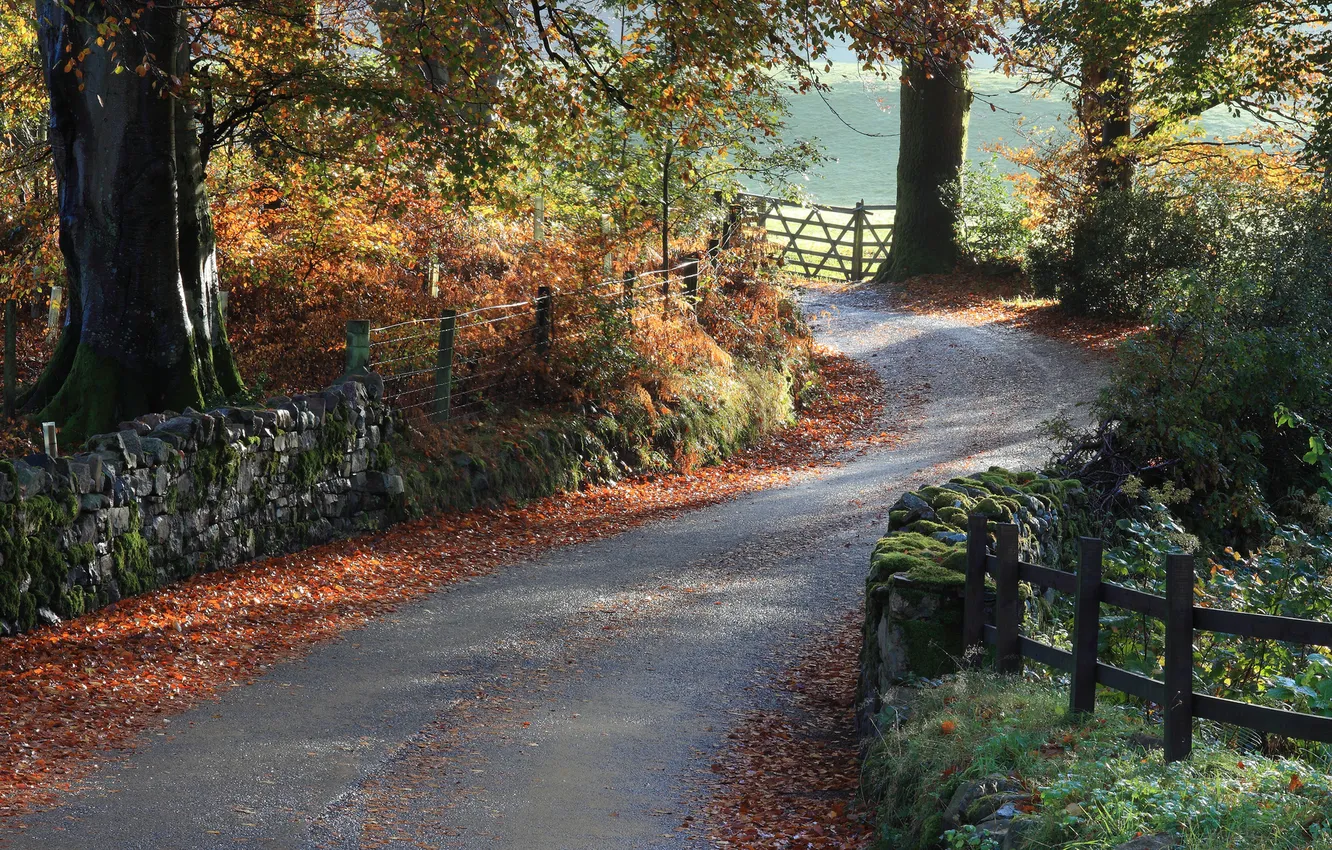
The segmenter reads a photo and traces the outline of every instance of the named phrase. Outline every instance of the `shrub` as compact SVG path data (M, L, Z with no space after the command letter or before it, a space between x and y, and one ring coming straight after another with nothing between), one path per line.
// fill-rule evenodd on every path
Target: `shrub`
M1074 312L1105 316L1140 316L1146 313L1161 293L1164 276L1171 271L1196 267L1211 251L1209 235L1218 226L1211 215L1215 207L1184 207L1164 193L1155 191L1130 191L1105 193L1081 207L1066 211L1039 227L1028 250L1028 271L1037 295L1056 297Z
M955 209L955 236L964 262L986 273L1007 273L1020 271L1024 265L1031 232L1025 223L1031 211L1025 201L1009 191L1004 178L997 171L997 158L980 165L967 164L961 179L947 184L943 189L944 202Z
M1332 403L1328 376L1332 361L1332 231L1321 203L1300 199L1283 203L1265 202L1234 211L1219 232L1218 243L1226 246L1199 265L1162 274L1150 329L1121 346L1118 366L1098 403L1098 417L1106 424L1102 433L1079 444L1087 450L1065 458L1085 483L1101 469L1115 471L1098 482L1101 489L1118 487L1127 472L1139 473L1150 487L1166 481L1193 492L1193 499L1178 511L1185 524L1212 544L1250 548L1262 544L1278 525L1277 515L1289 516L1322 484L1318 466L1303 462L1311 436L1332 427ZM1278 408L1296 414L1278 420Z

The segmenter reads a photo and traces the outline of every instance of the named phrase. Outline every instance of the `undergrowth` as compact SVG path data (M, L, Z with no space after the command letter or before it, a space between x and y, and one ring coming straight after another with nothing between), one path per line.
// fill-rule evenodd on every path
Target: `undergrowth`
M1112 847L1142 835L1171 834L1192 850L1223 848L1332 848L1332 788L1318 768L1298 759L1274 758L1196 741L1191 760L1165 765L1160 749L1145 749L1133 741L1155 732L1136 711L1115 706L1100 707L1093 718L1068 714L1066 688L983 673L964 673L917 693L905 722L898 722L891 707L879 716L883 734L872 743L865 762L864 791L878 806L878 848L899 850L948 846L940 816L959 784L996 773L1018 780L1030 802L1018 804L1019 817L1034 820L1024 846L1050 848Z

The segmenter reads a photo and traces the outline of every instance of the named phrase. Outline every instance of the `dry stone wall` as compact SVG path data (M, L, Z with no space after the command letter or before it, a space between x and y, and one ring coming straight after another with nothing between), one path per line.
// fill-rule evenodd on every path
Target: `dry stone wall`
M382 380L365 374L318 393L270 399L264 408L235 408L148 415L122 424L118 432L91 437L82 452L57 459L41 454L0 466L0 634L12 634L43 622L52 623L196 573L222 568L261 556L284 553L354 533L381 528L403 512L403 480L387 442L394 430L392 411L383 402Z

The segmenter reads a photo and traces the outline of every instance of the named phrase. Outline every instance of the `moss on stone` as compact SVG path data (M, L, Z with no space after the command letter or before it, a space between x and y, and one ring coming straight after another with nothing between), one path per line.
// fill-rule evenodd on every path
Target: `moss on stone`
M157 573L150 560L147 542L142 536L139 513L136 505L130 505L130 527L113 541L112 552L113 575L122 595L136 595L158 587Z
M938 518L959 531L965 531L967 523L968 515L967 511L961 508L951 507L943 507L936 510Z
M337 469L344 462L351 447L352 428L340 417L328 416L324 421L316 445L298 455L292 471L293 480L301 489L310 489L332 470ZM275 451L274 456L275 461L278 456Z
M911 512L907 510L890 511L889 517L890 521L890 529L898 529L905 525L911 516Z
M940 618L929 620L906 620L895 623L901 632L904 648L913 674L924 677L933 678L958 671L957 660L962 657L961 625L957 618L940 609Z
M946 587L956 587L965 584L965 574L939 564L928 562L923 562L911 568L906 574L906 578L914 583Z
M906 531L924 535L931 535L937 533L953 533L958 530L943 523L922 519L914 522L904 527Z
M1001 497L991 496L981 500L975 505L974 512L981 515L1004 522L1011 522L1014 515L1014 503Z

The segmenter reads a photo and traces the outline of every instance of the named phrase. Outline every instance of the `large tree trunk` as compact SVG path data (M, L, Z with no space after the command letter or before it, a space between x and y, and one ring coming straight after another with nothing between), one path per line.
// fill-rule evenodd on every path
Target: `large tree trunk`
M59 192L60 244L66 266L68 302L65 324L54 357L26 400L25 408L59 425L67 438L78 441L143 412L201 406L241 386L217 319L217 277L197 136L189 130L184 105L152 71L142 76L134 71L149 51L164 73L188 88L182 13L172 5L145 7L135 35L124 36L117 45L126 70L116 75L107 50L94 49L79 66L80 76L67 69L67 61L97 39L95 12L79 19L56 0L38 0L39 35L50 102L51 141Z
M955 209L941 197L943 186L960 178L966 151L967 129L972 98L964 61L926 65L905 62L900 114L900 149L897 167L897 194L892 243L888 261L877 271L876 280L900 281L915 275L953 271L958 255L954 225Z

